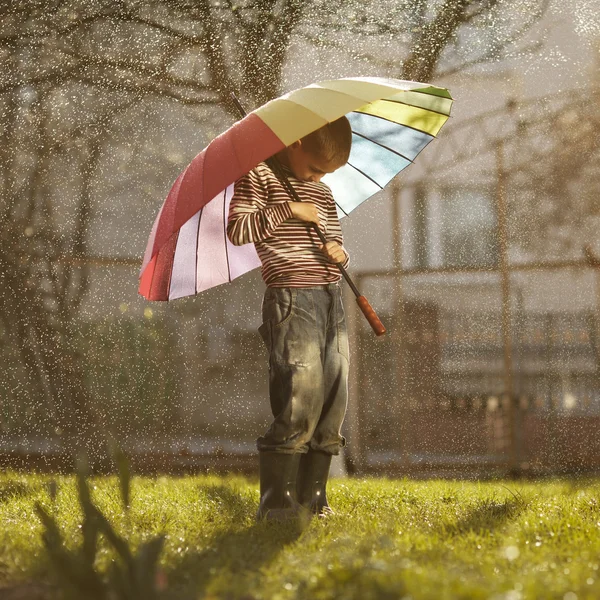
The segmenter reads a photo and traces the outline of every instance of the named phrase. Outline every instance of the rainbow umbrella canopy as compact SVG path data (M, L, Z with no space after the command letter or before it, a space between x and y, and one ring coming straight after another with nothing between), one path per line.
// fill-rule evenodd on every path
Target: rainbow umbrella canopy
M326 124L346 115L352 127L352 147L348 163L322 179L332 190L340 220L385 186L415 159L418 154L438 133L450 114L452 99L447 89L416 82L381 78L358 77L319 82L281 96L256 109L216 138L194 158L174 183L155 220L146 249L140 274L139 294L152 301L165 301L196 294L215 286L228 282L261 265L254 244L235 246L226 238L227 219L235 182L246 173L287 146Z

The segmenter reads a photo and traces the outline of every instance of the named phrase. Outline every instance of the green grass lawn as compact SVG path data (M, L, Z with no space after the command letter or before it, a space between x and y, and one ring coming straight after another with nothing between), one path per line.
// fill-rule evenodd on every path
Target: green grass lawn
M259 499L258 481L235 476L133 477L131 487L131 523L125 519L116 476L90 478L93 499L121 534L137 544L162 532L168 534L160 561L169 583L161 598L183 600L188 598L264 600L309 599L446 599L455 598L508 600L550 598L573 600L600 599L600 480L591 479L514 482L421 481L378 479L332 479L327 496L337 514L325 521L279 524L253 522ZM57 516L70 545L79 544L81 516L74 477L57 477L58 493L54 509L46 486L51 476L5 473L0 475L0 588L31 582L53 583L53 576L41 539L42 527L33 505L36 499ZM97 564L104 571L115 556L103 538ZM9 598L9 591L0 589L0 598Z

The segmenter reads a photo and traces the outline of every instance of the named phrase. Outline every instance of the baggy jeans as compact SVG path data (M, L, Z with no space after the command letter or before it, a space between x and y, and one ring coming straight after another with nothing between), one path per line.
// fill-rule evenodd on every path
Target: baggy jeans
M257 439L257 450L290 453L307 453L309 448L336 456L347 441L340 433L347 407L348 389L349 350L347 329L342 301L342 287L337 283L301 288L288 287L282 288L266 287L262 307L263 322L258 330L267 348L269 356L269 389L271 410L274 420L264 435Z

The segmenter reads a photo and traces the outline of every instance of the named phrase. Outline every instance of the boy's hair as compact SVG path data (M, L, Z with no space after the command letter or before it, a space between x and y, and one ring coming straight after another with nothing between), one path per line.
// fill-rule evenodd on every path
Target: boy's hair
M350 153L352 141L352 135L350 123L347 118L344 116L332 122L331 122L302 138L302 144L305 150L323 159L327 162L332 162L341 165L347 164Z

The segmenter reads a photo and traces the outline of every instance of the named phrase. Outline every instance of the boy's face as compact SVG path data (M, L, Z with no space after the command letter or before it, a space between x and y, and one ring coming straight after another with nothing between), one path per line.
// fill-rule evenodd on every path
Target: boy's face
M301 141L296 141L285 149L282 153L287 160L287 164L298 180L307 181L319 182L325 174L332 173L340 167L341 165L325 161L319 156L305 150L302 145Z

